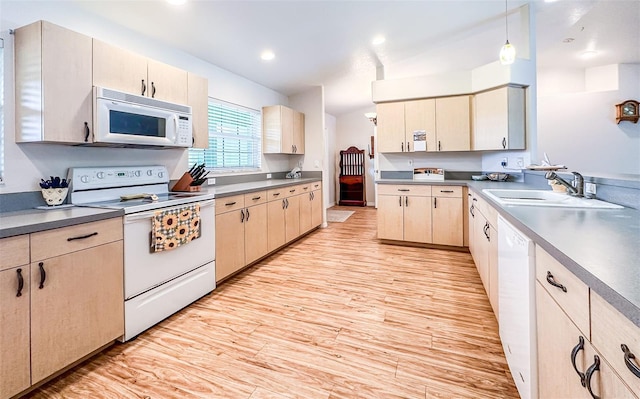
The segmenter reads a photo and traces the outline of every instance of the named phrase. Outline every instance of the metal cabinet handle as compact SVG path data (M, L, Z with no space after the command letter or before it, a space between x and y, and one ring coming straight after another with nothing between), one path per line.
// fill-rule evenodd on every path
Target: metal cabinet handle
M624 353L624 360L627 367L636 377L640 378L640 367L637 366L632 360L636 358L635 356L629 349L626 344L621 344L621 348Z
M437 208L437 197L434 197L434 208Z
M16 297L21 297L22 295L22 291L24 287L24 279L22 275L22 270L23 269L19 268L15 271L17 272L18 286Z
M599 396L594 394L592 390L591 384L591 380L593 375L595 372L600 370L599 365L600 367L600 359L598 355L594 355L594 362L586 371L585 380L586 378L586 386L588 391L593 399L600 399L600 397Z
M399 196L399 206L402 207L402 196Z
M282 193L277 192L279 193L273 193L273 196L278 196Z
M304 188L303 186L303 190L308 190L309 187L305 186Z
M225 203L225 206L231 206L236 204L238 202L234 201L233 202Z
M146 80L142 79L141 90L141 95L144 96L146 91L146 86L145 81Z
M503 137L502 142L503 149L506 149L506 137Z
M246 211L246 221L249 221L250 216L250 212L248 208L244 211Z
M408 196L405 196L405 206L408 207Z
M294 193L296 190L297 189L293 189L288 191L291 193Z
M546 279L549 284L560 289L564 292L566 293L567 292L567 288L563 285L559 283L558 283L554 280L554 276L552 275L550 271L548 271L547 274Z
M469 209L469 211L471 215L474 219L475 216L474 211L474 206L473 203Z
M44 287L44 283L46 279L46 272L44 268L44 263L39 261L40 277L39 289L43 289Z
M440 190L441 193L452 193L455 191L451 190Z
M412 151L410 149L410 142L407 142L407 152L408 152Z
M438 141L438 151L441 151L441 141Z
M156 88L153 81L152 83L151 81L152 93L151 97L154 98L155 98L156 90Z
M84 129L85 133L84 142L88 142L88 139L90 135L90 129L88 125L88 122L85 121L84 124Z
M245 219L245 216L244 209L241 209L241 223L243 223Z
M408 192L411 190L409 189L397 189L397 191L402 192Z
M285 209L286 207L285 199L283 199L282 202L282 209Z
M404 152L404 142L402 142L401 145L401 151Z
M286 207L288 210L289 203L288 199L285 199L286 203Z
M67 241L82 240L82 239L91 238L89 237L95 236L99 234L98 232L95 232L81 236L67 238Z
M261 198L261 196L257 196L259 197L253 197L252 200L254 201L262 199Z
M490 226L488 222L486 222L483 230L486 238L488 242L489 241L490 243L490 239L489 230Z
M571 354L571 359L572 365L574 369L580 378L581 384L584 388L586 384L585 376L585 373L582 372L578 370L576 363L576 359L578 354L581 350L584 350L584 338L583 336L579 336L579 341L577 345L572 349Z

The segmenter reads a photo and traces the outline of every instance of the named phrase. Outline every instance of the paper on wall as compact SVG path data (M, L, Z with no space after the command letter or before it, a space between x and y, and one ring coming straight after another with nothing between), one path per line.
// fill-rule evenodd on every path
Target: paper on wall
M426 151L426 131L424 130L415 130L413 133L414 151Z

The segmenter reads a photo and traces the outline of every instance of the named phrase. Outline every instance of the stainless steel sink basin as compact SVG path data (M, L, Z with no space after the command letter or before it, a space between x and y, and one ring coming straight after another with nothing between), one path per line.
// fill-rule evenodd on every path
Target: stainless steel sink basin
M622 206L595 199L590 199L574 197L567 194L558 193L548 190L539 190L493 189L483 189L483 192L491 198L502 205L544 206L549 207L583 208L598 209L619 209L623 208Z

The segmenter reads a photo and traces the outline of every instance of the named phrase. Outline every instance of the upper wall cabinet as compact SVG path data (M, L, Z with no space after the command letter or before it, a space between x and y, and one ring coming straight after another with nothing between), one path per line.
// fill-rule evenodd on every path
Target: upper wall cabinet
M187 105L192 106L192 114L193 118L192 122L193 136L194 140L193 147L196 148L206 149L209 145L208 118L208 79L188 72L188 98Z
M509 86L480 93L474 95L474 117L473 150L508 150L525 149L525 89L521 87L514 87Z
M39 21L15 30L15 80L16 118L16 142L24 142L83 143L92 128L92 42L91 38L44 21Z
M305 140L304 125L304 114L282 105L262 107L263 153L298 154L304 154L304 144Z
M141 56L131 52L103 42L93 38L93 85L154 98L180 104L188 104L188 81L187 72L169 65L150 59Z
M380 152L414 152L425 151L429 152L444 151L470 151L470 96L457 96L441 98L377 104L377 124L378 148Z

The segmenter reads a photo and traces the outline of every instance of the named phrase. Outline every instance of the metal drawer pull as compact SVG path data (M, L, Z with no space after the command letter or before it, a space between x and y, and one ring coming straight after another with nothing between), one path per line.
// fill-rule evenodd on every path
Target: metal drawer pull
M286 208L288 208L289 204L289 203L288 199L285 199L286 203Z
M89 238L93 236L99 235L98 234L98 232L94 232L89 234L81 236L67 238L67 241L79 240Z
M455 191L451 190L440 190L441 193L452 193Z
M294 193L296 190L297 189L293 189L288 191L291 193Z
M44 283L46 279L46 271L45 271L43 262L39 262L40 276L39 290L44 288Z
M474 206L473 203L469 209L469 211L471 215L474 219L475 216L474 211Z
M250 213L248 207L246 210L246 221L249 221Z
M241 211L241 223L243 223L245 219L245 214L243 208Z
M88 122L85 121L84 123L84 127L85 133L84 142L88 142L88 140L90 133L90 129L88 125Z
M308 187L303 187L304 190L308 190L309 187L307 186Z
M401 208L402 204L402 196L399 196L399 205Z
M279 191L278 193L273 193L273 196L279 196L280 195Z
M563 285L558 283L554 280L554 276L552 275L550 271L548 271L547 274L546 278L547 282L553 286L558 288L562 290L562 291L566 293L567 292L567 288Z
M252 200L254 201L262 199L261 198L261 196L257 196L259 197L253 197Z
M284 198L282 201L282 209L285 209L286 205Z
M398 191L403 192L408 192L411 190L409 189L398 189Z
M624 360L627 367L636 377L640 378L640 367L637 366L632 360L636 358L635 356L629 349L626 344L621 344L621 348L624 353Z
M21 297L22 295L22 290L24 287L24 280L22 274L22 269L18 267L17 271L18 287L16 297Z
M578 370L576 363L576 359L578 354L581 350L584 350L584 338L583 336L579 336L579 341L577 345L572 349L571 354L571 359L572 365L574 369L580 378L581 384L584 388L586 386L585 373L582 372Z
M476 202L477 200L478 199L474 197L472 200L472 201Z
M141 90L141 95L144 96L146 91L146 88L145 81L146 80L142 79Z
M225 202L225 206L231 206L236 204L237 203L235 200L234 202L226 203Z
M408 206L408 196L405 196L405 206L409 207Z
M437 197L434 197L434 208L437 208Z
M594 355L594 362L586 371L586 376L585 374L586 382L586 386L588 391L593 399L600 399L600 397L594 394L591 387L591 381L592 377L595 372L600 370L599 365L600 367L600 359L598 355Z

